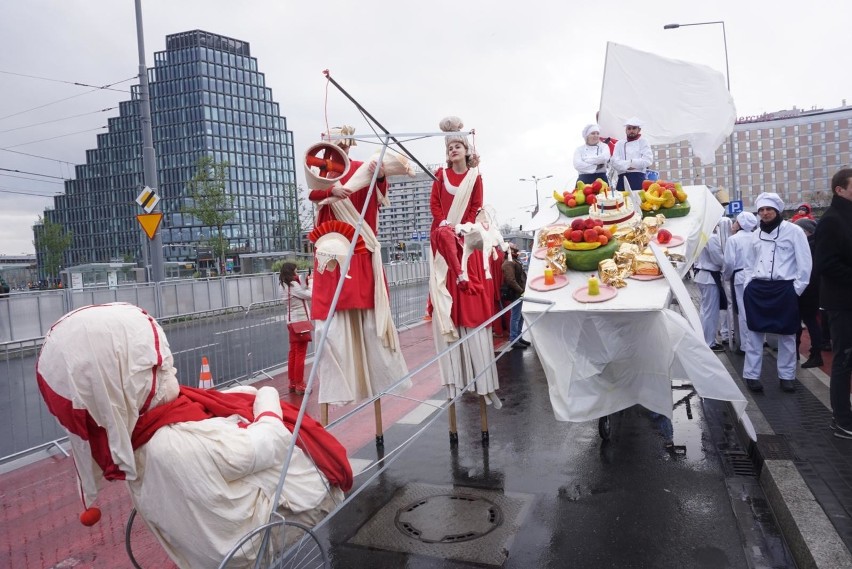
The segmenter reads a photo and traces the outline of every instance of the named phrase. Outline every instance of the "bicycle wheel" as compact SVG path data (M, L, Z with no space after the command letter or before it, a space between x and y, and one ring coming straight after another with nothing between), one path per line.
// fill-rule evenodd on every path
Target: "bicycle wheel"
M259 527L243 537L220 564L219 569L253 567L268 569L295 569L324 568L328 565L326 553L319 540L309 527L297 522L281 520L277 520Z

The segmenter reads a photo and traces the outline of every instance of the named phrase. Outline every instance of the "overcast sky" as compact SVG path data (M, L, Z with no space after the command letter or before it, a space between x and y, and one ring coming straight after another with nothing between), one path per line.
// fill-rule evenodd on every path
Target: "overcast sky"
M165 49L165 35L197 28L247 41L295 137L297 157L302 155L328 125L351 124L362 134L369 129L350 102L325 81L321 71L329 68L333 77L391 132L434 132L442 116L460 115L467 129L475 129L487 202L497 209L500 223L524 224L535 201L534 185L518 178L554 176L538 185L543 207L552 191L574 183L576 175L570 161L584 125L593 121L599 103L607 40L726 71L721 25L695 26L663 31L663 24L725 20L732 88L738 117L791 108L834 108L852 97L848 33L852 2L813 0L806 3L775 0L688 2L681 0L575 2L444 1L412 2L327 0L320 2L273 0L143 0L146 60L153 67L153 52ZM33 253L31 225L63 187L58 179L73 176L73 165L85 162L85 150L96 147L97 132L118 109L101 112L129 98L129 92L99 90L11 75L15 73L94 85L118 83L139 73L133 0L29 0L3 3L0 26L0 168L57 177L33 181L34 175L0 170L0 254ZM424 164L443 161L443 140L433 139L407 145ZM362 145L353 150L354 158L363 158L373 150ZM129 91L130 80L114 87ZM13 153L6 150L43 156L50 160Z

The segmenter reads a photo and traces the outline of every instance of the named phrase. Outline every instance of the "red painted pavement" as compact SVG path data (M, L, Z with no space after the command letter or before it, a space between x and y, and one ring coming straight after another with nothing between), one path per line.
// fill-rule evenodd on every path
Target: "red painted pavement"
M82 508L77 492L73 461L60 455L18 469L0 476L0 568L75 568L79 569L131 567L125 548L124 529L132 506L124 483L104 483L97 504L103 515L101 521L90 529L77 521ZM375 429L373 406L369 405L338 427L331 430L352 455L365 445L374 443ZM143 568L168 568L173 566L152 535L138 517L134 524L132 543L134 555ZM409 369L414 369L435 355L430 324L400 332L400 341ZM405 396L418 400L443 397L437 366L433 364L412 379L414 384ZM386 429L417 406L417 402L388 396L382 399L383 424ZM282 394L286 394L288 382L285 374L280 374L257 385L274 385ZM315 395L311 395L307 413L319 419L319 408ZM355 406L330 409L330 421L342 415ZM297 405L301 403L302 396L284 395ZM506 340L495 337L495 347Z

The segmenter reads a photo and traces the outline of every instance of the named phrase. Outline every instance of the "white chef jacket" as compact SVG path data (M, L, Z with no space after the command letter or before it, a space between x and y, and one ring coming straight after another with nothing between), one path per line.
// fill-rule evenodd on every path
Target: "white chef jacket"
M574 153L573 162L574 167L579 174L590 174L599 173L606 174L605 164L609 161L611 155L608 145L600 142L596 145L592 146L584 144L577 148Z
M746 286L752 279L775 280L792 280L796 294L801 295L809 283L812 266L812 259L806 236L803 230L794 224L784 221L768 235L759 228L751 234L750 242L746 250L747 255L744 269Z
M728 238L724 253L723 280L729 281L734 272L739 269L745 269L747 251L753 233L741 230ZM734 277L734 285L742 285L745 281L745 276L744 271L740 270Z
M716 284L709 271L722 271L724 260L719 233L713 233L710 237L706 246L701 252L696 263L696 268L701 269L693 281L697 284Z
M653 153L650 145L645 138L640 137L636 140L630 141L626 139L622 139L618 141L613 149L611 163L618 174L623 174L629 172L645 172L653 162Z

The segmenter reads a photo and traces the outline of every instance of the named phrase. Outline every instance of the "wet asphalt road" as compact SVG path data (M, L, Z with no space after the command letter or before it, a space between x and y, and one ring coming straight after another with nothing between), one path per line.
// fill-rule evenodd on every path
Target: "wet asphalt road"
M499 495L529 494L530 506L507 546L503 568L696 568L793 567L755 478L733 474L723 455L732 444L730 421L723 402L701 401L687 390L673 390L673 400L682 400L674 409L675 444L683 447L676 455L663 450L663 439L645 410L636 406L614 417L611 440L604 444L597 433L597 423L558 423L552 416L544 373L532 348L525 351L514 350L498 362L504 406L499 412L489 408L490 443L481 443L478 402L471 395L458 406L459 444L455 450L449 446L446 417L439 418L396 462L319 531L328 541L332 567L410 568L483 566L438 553L414 554L395 551L411 539L390 523L382 532L381 543L371 547L350 543L361 527L377 516L384 505L409 485L419 483L445 487L484 489ZM385 432L385 450L391 450L417 431L418 427L396 424ZM376 448L368 446L355 458L376 459ZM469 548L481 547L476 539L464 543Z

